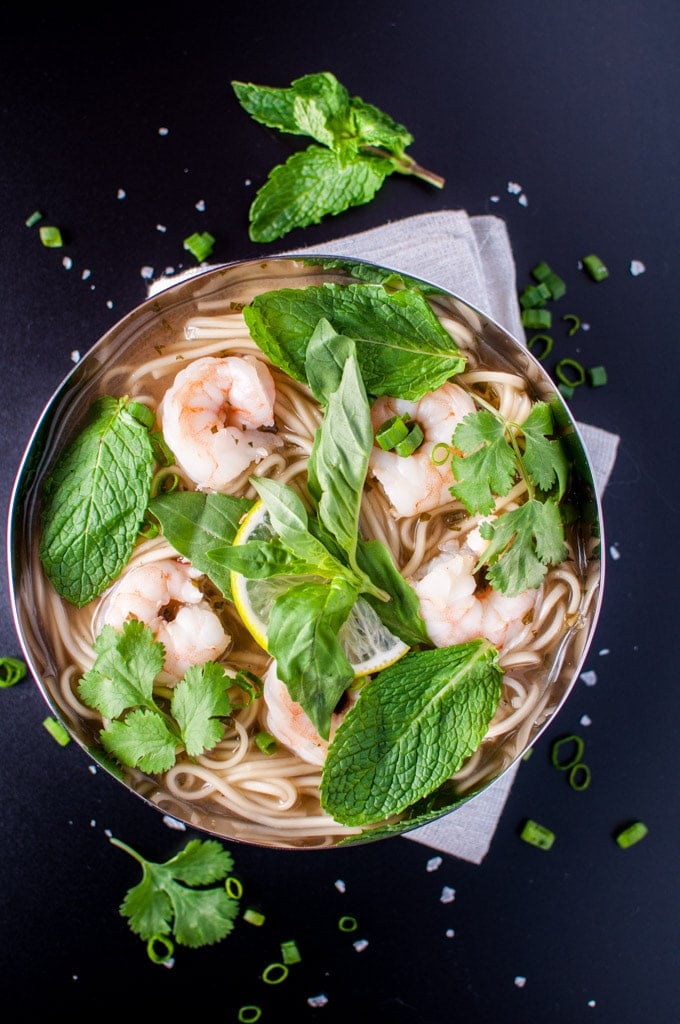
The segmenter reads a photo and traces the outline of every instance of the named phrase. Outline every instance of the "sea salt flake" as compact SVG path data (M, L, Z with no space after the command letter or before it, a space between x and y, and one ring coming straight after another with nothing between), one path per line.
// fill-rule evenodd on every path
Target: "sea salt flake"
M64 268L68 270L72 269L73 263L72 257L67 256L62 257L62 264Z
M361 940L356 940L353 944L354 949L358 952L361 952L366 949L368 945L368 941L364 939L359 939Z
M162 966L163 966L170 969L174 967L175 963L175 962L174 958L170 958L162 962Z
M621 556L617 546L612 544L609 549L610 557L614 560L618 560Z
M488 198L490 198L490 202L497 203L500 201L500 196L497 195L493 195Z
M591 328L590 324L586 322L587 323L581 323L581 330L588 332Z
M451 938L455 936L455 932L453 928L448 928L445 933L445 934L447 938Z
M147 266L142 266L140 273L143 279L148 280L153 279L154 271L153 267Z
M164 271L164 275L167 276L172 276L175 272L175 268L171 266L167 266Z
M91 270L86 268L81 273L81 279L84 280L88 280L91 275Z
M97 774L97 766L92 764L88 766L88 771L93 774Z
M71 361L75 363L78 363L81 357L80 354L81 353L77 350L72 350L72 351L70 355Z
M120 187L117 191L117 197L120 201L121 200L126 198L126 191Z
M156 230L162 233L163 233L167 232L167 228L166 226L161 224L157 224L156 226Z
M514 980L514 984L519 988L525 987L526 982L526 977L522 976L516 976Z
M585 727L591 726L592 722L591 718L585 713L580 719L580 724Z
M245 179L244 184L248 187L252 185L252 180L248 178L249 179Z
M335 887L339 892L344 893L346 890L346 885L344 881L338 878L335 883Z
M112 831L109 829L105 829L105 835L109 838L111 838L113 835Z
M107 299L106 305L108 309L113 309L114 305L113 301L109 299L108 301Z
M455 898L455 889L448 886L444 886L440 898L441 903L448 903L452 902Z
M432 872L436 870L440 867L443 862L442 857L436 856L431 858L427 861L426 868L427 872Z
M507 184L507 190L509 194L518 195L522 192L522 186L515 182L509 181Z
M645 272L646 268L644 263L638 260L632 260L630 263L630 272L632 276L638 276Z
M166 127L160 127L158 130L158 134L162 136L167 136L169 133L169 129Z
M320 1007L325 1006L328 1002L328 997L324 994L318 994L320 995L308 997L307 1002L309 1006L314 1007Z
M580 674L580 679L588 686L594 686L597 682L597 676L595 672L591 670L584 672Z
M206 206L205 201L201 199L195 205L195 209L200 212L204 212L206 208Z
M92 828L96 827L96 821L95 819L91 819L90 822L90 827L92 827Z
M520 205L527 208L528 205L528 199L526 195L527 194L521 193L518 199L519 206Z
M592 1008L596 1006L596 1000L592 999L588 1001L587 1005Z
M610 654L610 649L608 648L603 648L599 650L598 654L601 656L605 656Z
M164 824L170 828L181 831L186 831L186 825L182 822L168 815L164 815L162 821L163 819Z

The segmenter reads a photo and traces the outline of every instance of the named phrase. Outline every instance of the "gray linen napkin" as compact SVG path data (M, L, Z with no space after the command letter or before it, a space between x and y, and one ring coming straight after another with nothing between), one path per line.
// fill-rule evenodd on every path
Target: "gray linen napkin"
M288 251L284 254L349 256L367 260L393 270L411 274L453 292L492 318L519 340L525 342L517 295L515 264L505 222L493 215L469 216L463 209L416 215L356 234L330 240L322 245ZM487 853L518 768L516 763L493 784L466 804L436 821L416 829L403 837L479 865ZM589 455L599 494L603 493L615 461L619 437L593 425L577 424ZM150 282L150 295L198 271L191 272Z

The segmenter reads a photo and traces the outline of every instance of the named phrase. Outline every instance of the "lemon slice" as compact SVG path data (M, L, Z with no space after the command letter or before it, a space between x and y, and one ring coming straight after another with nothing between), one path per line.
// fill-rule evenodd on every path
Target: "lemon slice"
M409 647L386 627L373 607L363 598L359 596L338 636L345 654L353 668L356 676L368 675L386 668L407 653ZM278 595L294 583L300 583L301 576L277 576L266 579L250 579L233 570L230 575L232 594L236 608L245 626L259 645L266 650L268 625L272 607ZM249 541L270 539L273 534L267 511L262 501L257 501L242 522L233 541L234 545L242 545Z

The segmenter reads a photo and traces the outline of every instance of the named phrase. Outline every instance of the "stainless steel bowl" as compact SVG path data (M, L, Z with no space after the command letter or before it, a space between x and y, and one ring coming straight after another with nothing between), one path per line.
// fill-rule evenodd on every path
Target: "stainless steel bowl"
M232 840L279 848L322 848L348 842L365 842L389 834L397 834L445 814L478 795L514 764L552 721L578 677L598 620L604 582L602 515L588 454L572 416L545 370L527 349L496 322L458 297L427 282L419 282L428 297L457 324L483 358L525 378L535 398L549 402L560 423L572 466L570 501L574 509L573 537L583 591L580 605L553 656L543 668L542 692L518 745L517 735L504 742L492 770L471 789L448 784L439 788L424 819L406 816L389 827L347 836L310 832L254 823L223 809L177 798L165 791L162 778L114 765L97 739L101 723L81 716L64 696L58 680L64 667L63 653L54 649L45 626L41 600L46 584L37 554L42 486L64 444L76 433L92 400L105 390L113 367L132 359L138 346L157 344L181 331L184 320L201 312L240 307L262 291L330 282L347 283L388 277L394 273L365 262L321 255L307 258L277 257L239 262L211 269L172 285L138 306L98 340L65 378L42 413L21 460L12 493L8 529L9 576L13 616L24 657L49 708L87 755L153 808L208 833Z

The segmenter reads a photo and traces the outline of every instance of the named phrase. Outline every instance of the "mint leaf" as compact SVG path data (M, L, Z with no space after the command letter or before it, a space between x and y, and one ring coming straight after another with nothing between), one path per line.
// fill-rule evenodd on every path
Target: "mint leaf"
M208 576L225 597L231 597L229 574L209 553L216 548L232 544L241 520L253 505L252 500L218 493L182 492L177 491L156 497L149 503L149 511L159 522L164 536L176 551L189 560L196 569Z
M552 498L542 502L536 499L530 499L518 508L506 512L492 523L484 523L481 528L482 537L491 540L479 562L488 566L487 577L491 585L512 597L526 589L540 587L549 564L560 563L567 555L563 523L559 508Z
M142 867L142 880L128 891L119 909L120 914L127 919L132 931L146 941L158 935L173 937L177 943L194 948L218 942L232 931L240 903L227 895L224 883L211 888L194 888L223 882L233 869L233 857L215 840L190 840L184 849L164 863L149 861L128 845L115 838L111 838L111 843L135 858Z
M360 370L368 395L389 395L416 400L428 391L436 389L465 368L465 360L423 296L407 288L392 293L381 285L354 283L348 285L328 284L297 289L278 289L257 295L242 311L251 334L258 345L273 362L296 380L306 383L306 352L309 340L321 320L327 320L337 333L355 339Z
M232 80L232 86L241 106L258 122L286 133L308 135L325 144L327 135L332 135L326 127L327 123L334 120L343 124L349 117L349 98L346 90L331 73L314 73L294 80L289 88L268 87ZM323 118L323 139L309 130L317 124L320 114Z
M364 204L370 201L394 168L388 162L374 156L361 156L350 162L335 151L312 145L305 150L294 154L271 171L265 183L259 190L251 206L249 235L253 242L272 242L294 229L320 223L324 216L338 214L351 207Z
M90 422L62 452L44 486L42 497L42 532L39 554L46 573L57 592L72 604L81 607L100 595L119 574L129 559L146 511L152 475L154 458L148 430L127 408L127 400L104 396L92 405Z
M501 696L502 674L496 650L488 641L480 639L452 647L410 652L363 687L356 704L348 711L329 746L321 781L322 807L338 821L348 825L366 825L402 811L430 793L450 777L479 746L496 711Z

